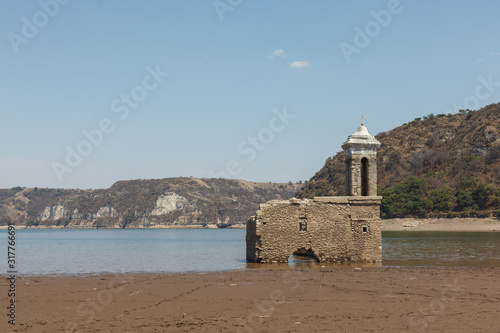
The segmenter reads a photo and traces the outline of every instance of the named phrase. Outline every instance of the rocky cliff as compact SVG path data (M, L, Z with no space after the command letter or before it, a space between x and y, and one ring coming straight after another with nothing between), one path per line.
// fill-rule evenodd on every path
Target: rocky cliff
M293 184L257 183L238 180L181 178L171 178L167 179L119 181L108 189L96 190L77 190L25 188L16 188L0 190L0 225L5 225L11 221L19 225L38 226L62 226L76 228L91 228L109 227L113 228L198 225L216 224L226 226L244 222L254 213L259 203L275 199L286 199L292 197L299 185Z

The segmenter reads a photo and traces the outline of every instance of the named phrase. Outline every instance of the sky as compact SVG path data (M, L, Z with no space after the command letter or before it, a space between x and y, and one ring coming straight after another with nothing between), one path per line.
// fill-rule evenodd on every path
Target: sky
M105 188L120 180L179 177L228 178L262 182L308 181L323 165L326 159L341 150L341 145L359 126L362 116L371 135L386 131L427 114L454 113L461 109L476 109L500 101L500 1L399 1L215 0L201 1L65 0L17 1L0 0L0 187Z

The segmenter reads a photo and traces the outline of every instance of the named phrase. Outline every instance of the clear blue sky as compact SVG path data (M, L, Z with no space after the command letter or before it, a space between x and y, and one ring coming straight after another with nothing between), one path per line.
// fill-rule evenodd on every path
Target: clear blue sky
M231 178L259 181L287 182L309 179L357 128L362 114L371 134L389 130L419 116L457 111L454 105L483 106L500 101L500 2L496 1L376 1L220 0L215 8L214 1L162 1L72 0L12 1L0 0L0 189L19 185L29 187L98 188L108 187L118 180L160 178L180 176L209 177L225 170ZM100 127L108 132L101 137L94 131L93 144L82 133ZM78 150L87 156L67 158L70 150ZM276 117L285 111L292 116L284 121ZM493 81L486 87L478 77ZM155 80L148 72L160 71Z

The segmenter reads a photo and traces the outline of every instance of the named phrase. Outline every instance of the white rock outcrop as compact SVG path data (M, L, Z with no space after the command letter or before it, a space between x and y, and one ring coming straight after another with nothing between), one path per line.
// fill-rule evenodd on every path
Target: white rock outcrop
M56 206L47 206L39 217L40 221L44 221L51 220L51 221L61 219L66 217L66 211L65 206L61 204L57 204Z
M151 215L156 216L164 215L179 209L185 208L183 207L190 205L190 202L184 197L172 192L168 192L163 195L157 198L155 207L151 213Z
M111 206L102 206L104 207L100 207L96 214L96 218L107 217L117 217L118 215L117 211Z
M79 213L78 209L75 208L71 214L71 219L75 219L75 220L79 219L83 219L83 215Z

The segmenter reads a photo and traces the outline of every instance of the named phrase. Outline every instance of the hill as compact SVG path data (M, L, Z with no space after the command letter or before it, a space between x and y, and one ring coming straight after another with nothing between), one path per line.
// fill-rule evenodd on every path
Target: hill
M254 214L258 204L275 199L286 199L290 197L309 198L316 196L345 195L345 157L342 151L333 156L328 158L323 168L319 171L299 191L299 184L285 184L256 183L239 180L180 178L120 181L108 189L92 190L79 190L24 188L0 189L0 226L14 221L17 225L55 225L71 227L146 227L162 225L203 225L217 223L222 227L246 221L249 216ZM383 195L381 211L383 217L449 217L500 216L500 104L492 104L477 111L463 110L456 114L428 115L414 120L387 132L380 133L375 136L381 143L377 162L378 166L379 194Z
M463 110L456 114L429 115L412 121L387 132L380 133L375 136L381 143L377 161L379 186L378 192L384 197L381 208L383 217L432 217L485 216L500 215L500 104L492 104L477 111ZM295 196L302 198L311 198L315 196L345 195L345 159L344 152L340 152L327 159L325 164Z
M221 227L243 222L255 213L259 203L275 199L291 198L300 186L295 184L257 183L239 180L182 178L119 181L108 189L88 190L45 189L19 187L0 190L0 225L5 225L9 222L14 222L19 225L53 225L71 227L148 227L162 225L202 225L218 223Z

